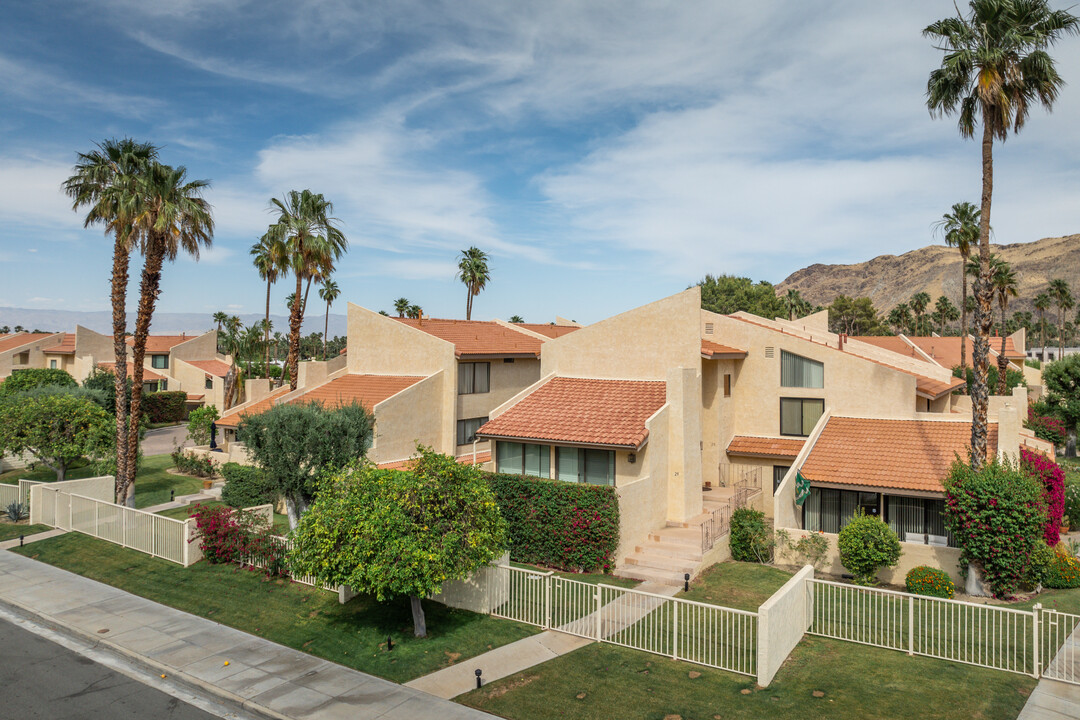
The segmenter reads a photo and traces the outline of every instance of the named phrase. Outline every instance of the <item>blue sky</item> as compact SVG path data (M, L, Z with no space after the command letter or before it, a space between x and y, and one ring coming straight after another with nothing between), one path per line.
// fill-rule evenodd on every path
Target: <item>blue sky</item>
M84 230L58 189L79 152L108 137L128 135L160 144L164 162L186 165L192 177L209 179L217 226L214 247L197 265L184 259L165 269L159 310L180 312L261 312L265 289L248 261L247 248L267 229L269 198L307 186L331 199L351 245L336 274L344 300L383 310L402 294L435 316L464 317L464 288L453 277L456 254L474 244L490 253L493 283L476 301L474 316L550 321L556 314L588 322L681 290L711 271L776 281L808 263L854 262L932 244L931 224L955 201L979 199L978 144L959 139L953 119L931 120L922 100L927 74L941 59L919 32L929 22L952 13L952 2L535 2L295 2L224 0L109 0L77 4L40 0L6 5L0 31L0 306L106 310L111 246L98 229ZM1069 37L1054 51L1067 86L1052 116L1035 110L1024 133L997 147L993 221L998 242L1023 242L1080 231L1080 39ZM274 287L275 313L290 289Z

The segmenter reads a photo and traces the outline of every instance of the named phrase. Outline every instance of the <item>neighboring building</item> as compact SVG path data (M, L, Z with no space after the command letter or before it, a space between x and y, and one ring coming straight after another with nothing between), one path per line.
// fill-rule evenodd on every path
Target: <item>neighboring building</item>
M1025 357L1030 359L1051 362L1058 358L1058 356L1065 357L1076 354L1080 354L1080 347L1065 347L1063 353L1059 346L1055 345L1044 348L1037 347L1028 349Z
M958 336L907 336L902 334L897 336L860 336L853 339L880 347L951 370L961 365L962 338ZM1024 361L1031 354L1025 352L1026 342L1026 332L1023 328L1004 338L1005 347L1004 353L1011 369L1023 374L1026 382L1030 387L1041 386L1041 371L1026 366ZM1002 337L989 337L989 363L996 368L1001 349ZM974 337L968 335L965 361L967 368L972 366Z
M0 381L9 376L14 372L24 369L42 367L49 367L46 361L46 350L59 344L63 338L63 333L18 333L16 334L0 335Z

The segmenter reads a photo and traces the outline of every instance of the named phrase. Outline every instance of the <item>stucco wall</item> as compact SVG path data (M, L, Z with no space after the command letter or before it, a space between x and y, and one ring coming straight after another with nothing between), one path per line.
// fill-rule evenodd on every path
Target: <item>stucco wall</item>
M404 459L415 455L417 442L431 447L439 452L451 454L455 451L455 439L451 433L453 421L447 422L447 414L440 403L445 394L446 374L441 372L417 383L376 405L374 409L375 421L375 440L369 456L375 463L388 462Z
M813 617L812 607L808 601L810 595L807 581L815 576L812 566L805 566L792 577L758 608L759 619L757 657L758 685L764 687L769 685L782 664L801 639L810 625Z
M174 360L180 359L187 360L205 360L218 359L217 346L217 330L212 330L192 338L172 347L169 352L170 358L170 369ZM149 363L149 353L146 359Z
M216 376L211 376L212 389L205 388L205 379L208 374L202 369L189 364L184 359L178 359L170 363L169 374L179 382L178 386L174 387L172 382L169 383L169 390L179 390L196 395L204 395L203 401L205 405L212 405L217 408L220 416L224 411L224 379Z
M493 563L478 570L465 579L444 582L439 593L432 595L429 599L447 606L467 610L478 613L489 614L496 608L510 599L510 571L506 569L510 564L508 552Z
M939 569L947 573L958 586L962 587L964 582L960 574L960 548L939 547L913 543L901 542L902 555L897 567L885 569L878 573L878 580L891 585L904 586L907 572L915 567L925 565ZM840 562L837 540L839 535L830 533L821 533L828 540L829 548L826 558L820 567L822 572L837 576L850 573ZM804 530L785 528L790 535L793 544L810 532Z
M0 353L0 378L5 378L11 375L14 370L37 368L47 368L49 355L42 353L44 349L58 345L63 340L63 334L58 333L47 337L38 339ZM19 362L24 352L26 356L26 362Z
M490 416L491 411L540 379L540 359L515 358L513 362L506 362L500 357L485 362L490 362L490 375L489 392L457 395L456 406L457 418L464 419ZM456 394L457 380L456 374L453 379ZM455 363L455 373L459 368L461 363Z
M634 553L637 546L644 544L648 534L665 525L667 500L666 485L662 477L647 476L615 488L619 498L620 520L620 537L618 550L615 555L616 563Z

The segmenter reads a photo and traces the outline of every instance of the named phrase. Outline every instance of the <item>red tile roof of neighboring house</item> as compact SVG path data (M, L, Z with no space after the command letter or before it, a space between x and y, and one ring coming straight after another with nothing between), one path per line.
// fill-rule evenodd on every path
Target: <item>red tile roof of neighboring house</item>
M965 458L970 442L971 424L967 422L932 420L898 420L834 417L830 418L801 469L802 475L813 482L903 490L938 492L943 490L942 482L956 457ZM988 428L988 454L997 454L997 423L989 423Z
M796 458L806 442L802 439L749 436L737 436L733 437L726 450L727 454Z
M0 352L11 350L50 337L55 333L19 333L0 337Z
M910 345L915 345L938 364L949 369L960 366L961 353L961 338L957 336L942 337L928 336L905 336L908 342L898 336L855 336L851 338L911 357L926 361L924 355L915 351ZM1025 355L1016 350L1012 338L1005 337L1005 355L1007 359L1023 362ZM991 337L989 343L991 356L996 358L1001 345L1001 337ZM967 366L971 365L973 339L969 336L966 351Z
M454 344L456 357L475 356L540 356L540 349L543 341L533 336L490 321L474 321L435 319L426 318L422 320L403 318L393 318L397 321Z
M44 353L55 354L73 354L76 349L76 336L72 333L64 333L63 337L60 344L43 350Z
M160 380L167 379L162 375L153 370L144 366L143 369L143 381L149 381ZM98 362L97 366L107 371L115 373L115 362L110 361L108 362ZM134 376L134 365L130 362L126 363L127 369L127 376L130 378Z
M188 393L186 396L186 401L191 402L195 402L203 400L206 394L196 394Z
M373 409L375 405L420 381L424 377L416 376L392 376L347 374L316 386L287 401L291 403L317 402L327 405L336 405L353 402L358 402L369 410ZM216 424L225 427L237 427L242 416L258 414L264 412L274 405L278 399L289 391L288 386L284 386L257 403L225 414Z
M478 436L535 440L588 445L600 445L639 448L649 436L645 423L666 402L666 383L658 381L636 381L556 377L543 384L501 415L488 422L478 430Z
M550 338L559 338L581 328L577 326L536 323L513 323L515 325Z
M146 348L146 353L167 353L175 346L193 339L199 336L178 335L151 335L147 337ZM127 345L134 346L134 338L129 336L126 340Z
M747 351L702 339L701 342L701 356L711 359L740 359L746 357Z
M185 362L211 375L218 377L226 377L231 369L228 363L216 359L214 360L185 360Z
M850 339L862 342L912 358L926 362L926 358L908 343L901 336L850 336Z
M412 457L404 460L389 461L377 464L377 469L393 469L397 470L406 469L415 461ZM476 453L476 460L475 464L479 465L490 461L491 457L489 450ZM457 456L454 460L460 464L474 464L472 453L468 453L470 454Z

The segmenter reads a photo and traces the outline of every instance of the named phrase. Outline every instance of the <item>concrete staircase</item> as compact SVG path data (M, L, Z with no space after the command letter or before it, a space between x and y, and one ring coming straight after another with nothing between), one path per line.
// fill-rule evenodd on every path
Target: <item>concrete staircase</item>
M703 569L702 534L701 525L717 510L730 503L732 493L726 488L718 488L703 494L703 512L683 523L670 523L649 533L644 543L635 547L634 553L624 559L614 572L616 576L631 578L682 588L687 573L693 578Z

